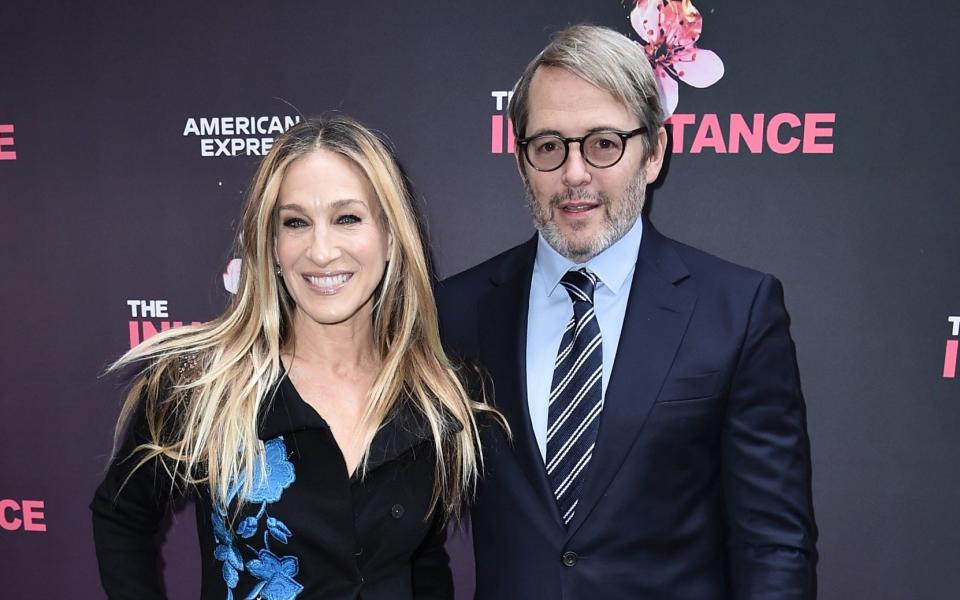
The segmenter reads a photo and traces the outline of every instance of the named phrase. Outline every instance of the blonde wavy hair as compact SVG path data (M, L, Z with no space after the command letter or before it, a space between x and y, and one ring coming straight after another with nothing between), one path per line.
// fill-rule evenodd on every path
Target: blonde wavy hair
M294 302L275 274L273 262L279 188L287 167L300 156L321 149L337 153L356 164L368 178L379 200L386 228L394 240L374 307L374 335L382 366L368 395L368 404L358 427L364 452L360 474L365 473L366 457L375 434L399 402L410 401L429 424L436 456L434 502L441 502L446 515L455 514L474 487L483 466L476 417L481 411L500 416L481 399L473 401L464 381L464 368L452 365L442 349L426 251L410 191L391 151L375 134L347 116L338 115L304 120L279 136L255 174L239 226L237 245L242 264L238 290L225 312L208 323L167 330L141 343L111 365L108 372L133 366L140 368L123 404L115 430L114 454L138 405L142 402L150 437L133 451L140 458L133 469L157 458L178 485L207 484L213 501L226 510L231 483L242 480L241 499L251 493L256 465L264 459L257 427L263 405L270 401L282 372L281 349L291 342Z

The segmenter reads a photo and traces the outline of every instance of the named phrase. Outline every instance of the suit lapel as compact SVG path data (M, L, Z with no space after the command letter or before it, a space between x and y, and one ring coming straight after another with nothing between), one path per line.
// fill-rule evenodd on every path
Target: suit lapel
M496 383L494 391L494 403L507 419L512 429L513 437L512 449L519 465L535 490L537 497L546 502L545 507L559 526L561 519L548 482L544 465L534 434L528 410L526 383L526 334L530 287L536 250L536 236L520 248L512 261L491 279L492 288L479 300L479 322L483 324L481 335L481 362Z
M607 389L594 453L587 471L575 516L568 529L568 536L572 536L583 523L613 479L645 422L667 374L688 325L697 296L674 285L688 276L688 271L669 242L644 219L644 231L637 263L634 273L616 357Z

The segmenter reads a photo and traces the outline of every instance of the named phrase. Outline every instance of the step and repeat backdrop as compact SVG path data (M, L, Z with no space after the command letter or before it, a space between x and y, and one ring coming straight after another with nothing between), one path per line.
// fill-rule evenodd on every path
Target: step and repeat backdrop
M630 0L435 2L0 2L0 349L0 580L5 598L101 598L87 505L109 457L111 433L123 392L120 381L99 376L110 361L158 331L209 319L224 307L235 274L230 245L249 178L276 136L303 116L341 110L389 136L412 180L429 230L438 277L453 274L529 237L534 230L525 209L506 109L509 91L524 66L558 29L581 21L610 26L646 46L673 111L668 165L647 206L652 220L665 234L742 264L777 275L784 282L807 403L819 539L819 590L822 599L947 599L960 595L960 476L960 385L957 352L960 335L960 160L956 148L960 86L955 75L960 13L953 2L751 2L663 0L701 21L686 31L654 35L635 29ZM191 505L176 511L163 532L165 574L170 598L195 598L198 592L199 558ZM466 534L459 532L450 541L461 599L470 597L472 560ZM694 66L681 61L693 51L700 58Z

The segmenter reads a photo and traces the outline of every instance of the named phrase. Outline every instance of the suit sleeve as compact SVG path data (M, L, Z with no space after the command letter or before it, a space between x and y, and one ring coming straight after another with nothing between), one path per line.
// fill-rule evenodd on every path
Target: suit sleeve
M810 486L811 472L804 402L801 392L794 346L789 333L789 321L783 302L782 287L776 279L767 274L760 283L752 306L748 327L731 381L723 439L723 478L731 538L731 573L735 599L806 599L815 597L816 532L813 517Z
M124 442L110 466L91 503L94 539L102 586L111 600L150 600L166 598L159 566L159 554L156 535L171 503L181 495L173 488L171 480L157 458L133 469L139 462L138 454L131 455L137 445L149 438L142 403L131 422Z
M452 576L449 564L449 557L444 545L446 540L446 527L442 512L438 507L435 513L429 534L425 540L414 555L412 569L413 591L415 600L452 600L454 596Z

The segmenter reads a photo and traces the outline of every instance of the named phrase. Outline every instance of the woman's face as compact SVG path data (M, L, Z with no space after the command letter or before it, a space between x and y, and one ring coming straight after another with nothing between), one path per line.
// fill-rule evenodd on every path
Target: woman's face
M287 168L279 189L276 256L287 289L296 304L294 326L312 323L323 325L369 325L372 321L373 294L383 276L391 242L390 236L383 228L379 202L370 183L359 167L340 154L321 149L295 159Z

